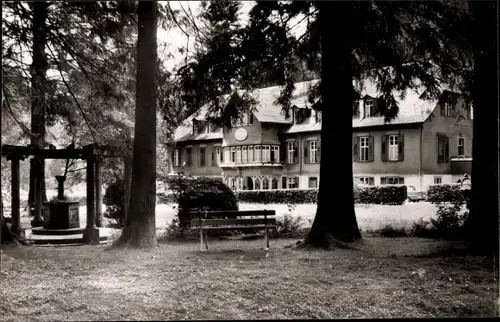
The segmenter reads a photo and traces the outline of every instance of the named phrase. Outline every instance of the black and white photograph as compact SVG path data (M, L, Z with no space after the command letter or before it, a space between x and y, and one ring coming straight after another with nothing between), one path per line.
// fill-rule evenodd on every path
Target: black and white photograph
M382 0L260 1L211 0L193 1L34 1L2 1L0 288L0 321L261 320L381 318L479 318L500 316L499 229L499 101L498 0L443 0L409 1Z

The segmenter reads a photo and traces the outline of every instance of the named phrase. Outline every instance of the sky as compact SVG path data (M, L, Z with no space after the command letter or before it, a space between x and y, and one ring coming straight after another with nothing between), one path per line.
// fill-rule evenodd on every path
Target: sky
M164 62L167 69L172 70L176 64L180 63L184 56L178 53L177 49L181 47L185 47L187 43L187 36L177 27L170 30L166 30L160 27L157 32L157 36L159 48L159 55L166 57L166 53L162 53L164 49L160 49L160 44L168 44L167 49L171 54L175 56L174 59L169 59ZM182 11L182 7L187 10L190 8L195 17L200 13L200 5L201 1L169 1L173 10L178 9ZM248 14L254 3L254 1L241 1L243 5L240 11L242 22L244 25L248 20ZM194 39L190 36L189 43L189 47L192 48ZM164 1L160 1L160 6Z

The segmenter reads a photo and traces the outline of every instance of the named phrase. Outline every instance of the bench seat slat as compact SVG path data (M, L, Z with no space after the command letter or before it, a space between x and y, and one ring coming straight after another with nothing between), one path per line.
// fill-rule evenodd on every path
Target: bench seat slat
M193 219L191 222L191 226L200 226L201 223L203 226L207 226L228 225L246 225L265 224L267 221L267 224L276 224L276 220L273 218L266 218L268 219L260 218L254 218L250 219L205 219L207 220Z
M225 226L207 227L203 226L203 230L238 230L257 229L264 229L266 226L264 225L254 225L250 226ZM268 225L267 224L267 228L271 229L277 227L274 225ZM190 229L194 230L198 230L201 228L197 227L193 227Z
M254 216L275 216L275 210L246 210L244 211L208 211L207 218L228 217L235 216L239 217ZM199 212L190 212L191 219L192 218L200 217L205 218L205 211Z

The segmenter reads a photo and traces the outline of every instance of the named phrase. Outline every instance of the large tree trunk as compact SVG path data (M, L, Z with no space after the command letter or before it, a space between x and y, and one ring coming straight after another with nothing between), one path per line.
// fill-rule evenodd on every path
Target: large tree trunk
M322 50L321 93L322 103L321 149L320 176L317 211L313 225L307 237L300 247L310 246L330 249L336 246L345 247L344 243L362 238L357 223L355 214L353 190L352 143L352 123L353 81L350 62L351 52L351 46L344 32L348 25L352 4L344 1L321 1L319 17L322 34L321 42Z
M42 1L38 1L30 4L33 10L33 23L32 27L33 41L33 48L32 46L33 55L31 81L32 92L31 113L31 144L40 149L44 149L45 139L45 116L46 112L45 91L46 74L48 67L47 54L46 56L45 49L47 41L46 36L46 24L48 3ZM43 201L47 200L45 189L45 163L43 160L39 163L30 163L30 169L29 202L30 210L34 205L34 189L40 189ZM36 188L34 183L38 183Z
M465 224L465 228L468 239L474 248L483 252L495 255L499 253L498 177L493 175L498 172L498 121L499 117L498 104L498 73L497 43L496 30L498 18L497 14L497 2L483 2L469 1L469 7L473 13L475 27L474 33L477 49L474 58L474 84L472 94L474 110L473 131L473 145L472 178L471 205L470 214Z
M115 242L114 247L152 248L156 246L155 208L156 202L156 116L157 94L157 70L156 66L157 56L157 1L139 2L138 9L138 19L139 23L138 36L138 52L136 86L136 105L135 128L132 169L132 179L130 204L127 215L126 224L120 238Z

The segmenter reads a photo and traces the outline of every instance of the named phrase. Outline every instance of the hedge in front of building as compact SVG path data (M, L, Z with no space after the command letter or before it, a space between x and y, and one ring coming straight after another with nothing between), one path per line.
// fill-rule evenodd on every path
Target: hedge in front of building
M465 197L462 190L460 184L435 184L437 185L432 185L428 187L427 194L427 201L436 204L445 202L456 203L460 203L465 202Z
M236 196L239 202L246 203L271 204L300 204L317 203L317 199L318 189L277 189L279 190L241 191L237 192ZM355 203L362 204L376 204L399 205L403 204L407 197L407 188L403 185L383 185L385 186L368 187L358 188L354 194Z

